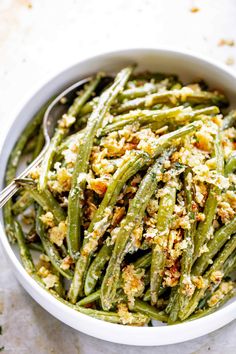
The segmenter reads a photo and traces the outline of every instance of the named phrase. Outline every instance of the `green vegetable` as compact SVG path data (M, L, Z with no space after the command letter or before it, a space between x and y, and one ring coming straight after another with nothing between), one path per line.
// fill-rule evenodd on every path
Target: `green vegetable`
M220 110L228 105L227 98L218 92L209 92L206 84L201 83L185 86L176 76L157 73L145 73L133 74L134 67L130 66L120 71L114 80L111 76L97 74L83 88L70 107L66 101L67 114L63 117L58 115L58 123L46 155L36 172L17 180L20 190L5 207L4 220L9 239L17 241L22 264L30 276L46 291L63 304L73 310L100 320L123 325L153 326L152 320L172 324L193 320L209 314L216 310L235 294L236 246L235 184L236 156L233 140L235 125L235 110L226 115ZM44 140L42 120L46 105L23 132L10 155L5 182L11 182L22 162L34 160L43 148ZM220 117L224 118L220 127Z
M81 227L83 191L85 187L84 173L87 172L89 164L89 159L91 152L94 138L101 127L106 114L118 94L124 87L133 69L131 66L127 68L122 70L117 76L112 86L103 92L96 107L89 118L84 134L83 140L87 143L81 145L80 151L77 157L72 179L72 186L69 194L68 209L68 231L67 240L69 253L73 259L77 259L81 241Z
M156 190L158 181L164 161L168 156L158 158L154 165L150 167L147 173L143 179L135 196L131 202L128 210L126 218L122 220L121 226L118 231L113 252L107 268L105 276L102 283L101 292L101 299L103 310L109 310L113 303L116 292L117 284L120 274L120 267L125 255L129 251L131 233L134 231L135 227L139 227L145 210L148 203L155 190Z
M151 293L151 301L154 306L157 303L158 295L160 288L163 274L166 262L166 252L168 240L169 231L169 227L172 219L172 215L174 211L175 202L176 198L176 181L171 180L171 181L167 183L165 187L165 191L164 195L160 199L158 212L157 216L156 227L156 234L152 250L151 271L150 287Z

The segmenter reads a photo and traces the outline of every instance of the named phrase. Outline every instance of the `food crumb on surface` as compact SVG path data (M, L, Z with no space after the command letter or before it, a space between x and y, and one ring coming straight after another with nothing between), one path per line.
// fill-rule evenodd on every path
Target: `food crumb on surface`
M235 44L234 40L230 39L220 39L218 43L218 46L231 46L231 47L235 45Z
M228 57L225 62L227 66L228 65L231 66L229 65L234 65L235 61L236 60L232 57Z
M190 12L192 13L196 13L200 11L200 9L201 8L197 7L194 6L190 8Z

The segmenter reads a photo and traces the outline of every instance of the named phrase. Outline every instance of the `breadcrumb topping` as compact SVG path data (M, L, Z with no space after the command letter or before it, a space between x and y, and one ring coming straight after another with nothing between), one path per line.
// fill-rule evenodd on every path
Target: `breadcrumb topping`
M48 212L40 216L40 218L43 223L46 227L50 227L51 228L55 226L54 220L54 216L53 216L52 212Z
M222 282L219 287L219 289L215 291L215 292L210 298L207 302L208 306L211 307L217 306L217 305L224 297L226 295L233 289L234 285L234 283L232 282Z
M51 242L56 244L57 246L61 247L66 236L67 230L67 226L66 222L63 221L58 224L58 225L53 227L49 229L49 237Z
M128 300L133 306L134 302L134 298L137 297L141 296L143 292L145 287L144 280L144 273L145 273L144 269L135 269L133 264L126 266L122 271L122 275L123 283L122 287L124 291L128 298Z

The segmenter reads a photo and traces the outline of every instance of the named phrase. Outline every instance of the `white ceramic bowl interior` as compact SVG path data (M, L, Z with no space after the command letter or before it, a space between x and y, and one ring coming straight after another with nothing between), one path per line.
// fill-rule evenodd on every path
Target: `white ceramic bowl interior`
M70 67L52 78L37 90L22 104L20 109L15 116L11 127L2 146L0 161L0 189L3 185L4 173L8 157L18 137L25 126L47 99L78 80L98 71L115 72L128 64L136 62L138 66L138 71L147 70L178 74L185 83L201 77L208 82L212 88L218 88L224 91L231 101L236 98L236 76L223 66L193 54L165 49L130 49L104 54L85 60ZM16 247L10 246L1 223L1 241L3 249L18 280L29 294L45 309L51 314L68 325L82 332L101 339L124 344L148 346L178 343L198 337L215 330L223 326L236 318L236 301L232 300L216 312L210 315L194 321L170 326L147 327L141 328L112 324L91 318L75 311L61 303L41 288L26 272L20 262Z

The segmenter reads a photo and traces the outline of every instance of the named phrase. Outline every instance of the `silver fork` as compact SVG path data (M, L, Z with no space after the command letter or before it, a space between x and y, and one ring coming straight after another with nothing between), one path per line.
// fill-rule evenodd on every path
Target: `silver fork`
M85 84L91 80L89 77L84 79L77 82L69 87L56 97L46 110L43 120L43 131L45 140L45 144L42 150L36 159L32 161L30 165L19 175L5 188L0 192L0 208L2 208L9 199L17 192L20 187L18 183L17 184L17 179L21 179L26 177L29 173L32 170L36 167L41 163L46 152L49 146L52 136L53 136L58 119L67 111L69 104L77 97L76 92ZM61 103L62 98L66 98L66 104Z

